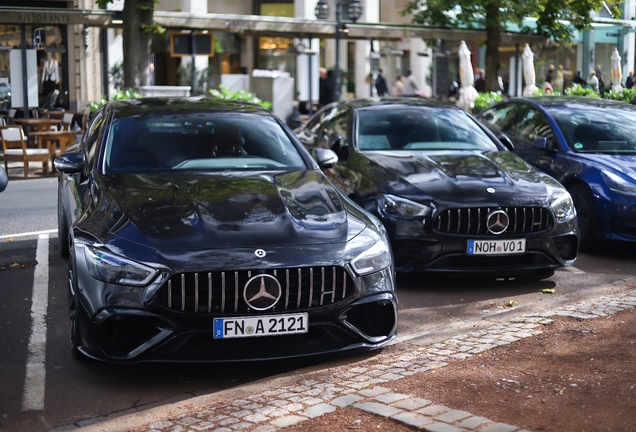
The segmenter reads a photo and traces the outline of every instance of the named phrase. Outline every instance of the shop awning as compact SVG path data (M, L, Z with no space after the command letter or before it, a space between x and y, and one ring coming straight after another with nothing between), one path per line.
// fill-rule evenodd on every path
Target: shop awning
M336 21L248 15L208 14L155 11L154 20L163 27L183 30L188 29L242 33L248 35L273 34L282 34L289 37L304 37L331 38L335 37ZM62 24L78 24L101 27L117 27L121 25L121 12L98 10L58 9L0 7L0 24ZM344 37L350 39L366 39L395 40L413 38L420 38L452 40L486 40L486 32L482 30L472 30L442 29L413 25L401 25L385 23L346 23L346 32ZM544 38L538 36L512 33L502 33L502 43L544 43Z

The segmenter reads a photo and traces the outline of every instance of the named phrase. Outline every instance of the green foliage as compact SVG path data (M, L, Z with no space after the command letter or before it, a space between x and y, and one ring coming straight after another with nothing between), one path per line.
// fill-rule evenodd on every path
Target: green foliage
M258 104L268 109L272 109L272 103L268 101L263 101L258 98L253 94L242 90L237 92L233 92L227 87L223 85L220 85L220 90L212 89L210 90L210 94L217 98L224 99L237 100L249 102Z
M612 90L606 93L605 94L605 98L612 100L622 101L628 103L636 97L636 88L629 89L624 89L618 92Z
M129 90L120 90L112 97L111 101L114 101L128 99L134 99L142 97L142 95L133 91ZM102 99L96 102L92 102L90 107L91 109L90 113L92 115L103 105L109 102L106 97L102 97Z
M589 97L600 98L600 96L597 92L592 89L586 89L582 88L580 84L573 84L572 86L564 90L565 95L572 96L580 96Z
M109 70L110 77L109 78L110 82L117 91L120 91L124 89L124 81L123 62L120 62L113 65Z
M150 33L163 34L166 30L167 29L154 22L152 24L148 24L142 23L141 26L142 30L147 33Z
M486 93L479 93L474 105L472 112L473 114L477 114L495 103L503 100L502 95L496 92L490 92Z

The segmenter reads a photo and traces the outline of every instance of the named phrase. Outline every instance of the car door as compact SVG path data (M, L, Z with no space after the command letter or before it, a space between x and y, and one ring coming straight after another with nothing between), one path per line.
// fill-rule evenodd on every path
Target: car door
M511 134L509 135L515 147L514 152L527 162L554 177L558 177L558 168L559 146L555 134L546 117L538 108L528 105L521 105ZM538 139L546 138L546 144L545 148L538 148L535 144Z

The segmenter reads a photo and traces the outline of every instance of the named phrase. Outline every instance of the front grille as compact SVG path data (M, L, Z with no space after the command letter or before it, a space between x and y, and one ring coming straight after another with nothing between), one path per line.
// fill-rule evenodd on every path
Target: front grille
M200 314L225 314L248 313L253 312L243 298L243 289L248 280L257 275L266 274L274 276L281 286L281 296L275 307L266 312L274 312L301 310L334 304L343 300L352 295L355 289L353 278L341 267L322 267L289 268L264 270L183 273L172 276L161 288L159 298L163 306L175 311Z
M504 208L464 208L450 209L440 212L434 223L434 229L438 232L448 234L483 235L492 235L487 228L487 218L490 213L495 210L503 210L508 215L509 221L508 227L502 235L513 234L520 234L535 233L549 230L552 226L552 219L551 212L547 209L540 207L508 207Z

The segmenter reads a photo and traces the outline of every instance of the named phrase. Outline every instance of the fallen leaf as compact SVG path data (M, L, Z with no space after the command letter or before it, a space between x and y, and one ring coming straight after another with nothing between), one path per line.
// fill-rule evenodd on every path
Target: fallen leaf
M13 262L15 263L9 265L9 268L14 269L21 267L17 262Z
M9 242L14 241L14 238L9 238L5 240Z
M553 294L557 291L554 289L542 289L541 292L544 293L549 294L547 293L552 294Z

